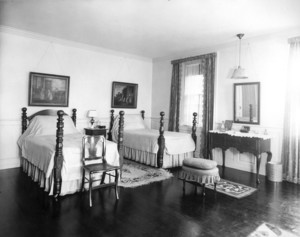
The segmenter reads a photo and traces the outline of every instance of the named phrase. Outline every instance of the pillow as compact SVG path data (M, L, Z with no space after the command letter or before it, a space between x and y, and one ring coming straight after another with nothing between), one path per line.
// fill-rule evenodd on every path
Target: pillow
M57 116L44 116L41 115L34 117L30 122L28 127L25 132L28 135L56 135L57 125ZM64 134L71 134L80 132L76 129L76 128L72 120L69 116L64 116L63 119L64 124L63 131L64 129Z
M142 115L136 114L128 114L124 115L124 131L142 129L147 129L147 127L144 121L141 116ZM112 130L112 140L115 142L117 142L118 137L119 121L119 115L117 115L114 119Z
M183 161L183 165L193 168L196 168L205 170L209 170L215 168L217 166L217 162L213 160L211 160L200 158L185 158Z
M30 122L27 128L24 133L20 136L17 143L21 147L23 143L25 138L29 136L46 135L56 135L57 125L57 116L48 116L38 115L40 116L35 116ZM70 116L64 116L64 126L63 131L64 129L64 134L73 134L80 133L76 128Z
M64 121L64 126L63 131L64 129L64 134L73 134L80 133L77 128L76 128L72 119L70 116L63 116L64 120L63 123Z
M127 130L145 129L147 128L144 121L141 116L142 115L136 114L128 114L124 115L124 131Z

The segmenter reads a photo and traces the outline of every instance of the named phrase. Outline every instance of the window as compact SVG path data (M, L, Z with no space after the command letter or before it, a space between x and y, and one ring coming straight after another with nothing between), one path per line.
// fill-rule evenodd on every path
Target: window
M180 122L180 126L191 126L193 117L192 115L195 111L198 115L197 118L198 126L202 126L203 101L204 87L204 79L203 75L199 73L199 64L192 64L190 65L185 65L184 72L182 76L182 80L181 87L182 88L181 95L181 109Z

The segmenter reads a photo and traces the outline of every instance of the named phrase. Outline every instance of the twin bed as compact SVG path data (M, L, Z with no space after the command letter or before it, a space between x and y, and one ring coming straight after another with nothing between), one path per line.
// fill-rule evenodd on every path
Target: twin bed
M160 126L159 130L149 129L144 120L144 110L141 115L137 114L124 114L124 120L120 114L115 117L113 109L111 112L111 120L112 122L110 131L112 140L118 143L119 120L120 118L125 121L122 129L123 133L122 135L123 139L122 147L123 151L123 156L129 159L148 165L161 168L169 168L182 166L183 159L192 157L195 150L196 138L196 119L197 113L193 114L194 118L193 119L192 134L183 133L164 131L164 112L160 112Z
M22 134L18 140L18 144L21 151L21 164L24 171L36 182L38 182L40 187L56 197L74 193L81 190L82 174L82 140L83 134L75 127L76 123L76 109L73 109L73 113L71 117L66 114L62 111L48 110L43 110L27 117L27 108L22 108ZM113 165L119 165L119 154L116 143L108 141L106 151L108 162Z
M60 196L74 193L80 191L82 178L82 138L83 134L76 128L76 109L73 109L72 116L69 116L61 110L57 111L53 110L43 110L27 117L27 109L22 107L22 134L18 140L18 144L21 151L21 162L23 170L42 188L57 199ZM144 113L141 115L125 115L122 110L115 118L112 109L109 137L112 141L107 142L106 156L109 164L122 166L124 157L152 166L166 168L181 166L182 160L186 157L192 157L195 149L196 137L195 133L196 129L196 112L194 115L192 131L192 135L184 133L164 132L164 113L161 114L159 131L150 129L146 125L144 121Z

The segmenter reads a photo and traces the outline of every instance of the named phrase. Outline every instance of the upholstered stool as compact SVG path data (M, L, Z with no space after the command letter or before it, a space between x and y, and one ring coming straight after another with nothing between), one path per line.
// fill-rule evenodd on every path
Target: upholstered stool
M195 185L195 193L197 190L197 186L202 186L203 190L203 197L205 194L205 184L213 184L214 186L214 190L216 190L216 185L219 180L220 180L219 171L217 167L217 163L216 161L200 158L184 158L183 163L182 170L179 176L179 179L183 180L183 190L185 193L185 182L187 182Z

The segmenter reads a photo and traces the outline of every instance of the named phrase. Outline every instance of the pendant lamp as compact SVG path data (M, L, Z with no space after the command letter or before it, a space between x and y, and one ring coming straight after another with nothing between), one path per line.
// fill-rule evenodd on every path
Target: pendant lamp
M247 79L248 77L246 76L245 69L241 67L241 40L244 35L244 34L241 33L236 35L239 39L240 40L239 45L239 63L238 68L235 69L233 73L231 78L234 79Z

